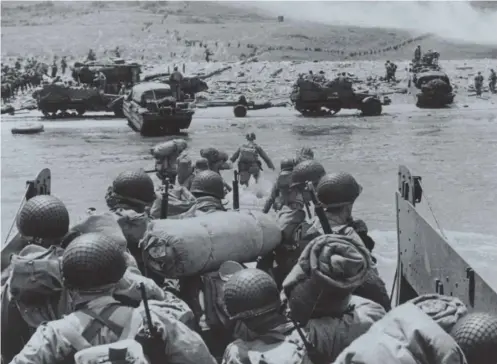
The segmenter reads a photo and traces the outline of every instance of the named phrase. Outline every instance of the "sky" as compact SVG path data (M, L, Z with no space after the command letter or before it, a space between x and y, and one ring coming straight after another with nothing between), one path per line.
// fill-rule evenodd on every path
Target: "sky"
M239 1L238 6L254 7L268 15L276 16L281 15L288 19L318 22L323 24L371 27L380 27L414 30L424 33L432 33L448 39L488 45L497 45L497 9L476 10L468 1L246 1Z

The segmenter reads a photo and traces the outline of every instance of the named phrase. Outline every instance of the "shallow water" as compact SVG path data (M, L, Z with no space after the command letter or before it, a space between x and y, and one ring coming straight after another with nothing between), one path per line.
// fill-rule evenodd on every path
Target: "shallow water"
M475 251L484 247L497 250L497 190L497 111L474 107L445 110L420 110L408 105L392 105L386 109L387 114L376 118L361 118L355 111L343 112L332 118L303 118L291 109L273 109L252 112L246 119L234 119L230 108L198 109L188 134L183 136L189 142L189 154L196 159L201 148L215 146L233 154L247 132L255 132L259 143L273 159L276 166L283 157L294 155L296 150L305 145L314 148L317 159L323 163L328 171L347 171L353 173L365 189L354 207L354 216L365 220L377 241L380 269L389 276L393 273L396 247L394 193L397 187L397 169L399 164L405 164L415 173L423 177L425 203L419 205L425 215L433 221L426 203L428 199L443 230L470 233L449 235L466 246L475 246ZM1 154L1 182L2 242L16 213L26 181L33 178L40 169L48 167L52 172L52 193L65 201L74 223L90 207L105 210L104 196L108 186L119 172L132 168L152 168L153 164L149 151L150 147L166 138L144 138L129 129L124 120L100 116L89 116L84 119L52 121L41 120L36 111L2 118ZM267 195L276 173L265 168L261 183L242 192L242 204L263 206L264 199L258 199L255 195ZM9 130L20 123L42 121L46 130L40 135L12 135ZM231 181L231 172L225 172L224 177Z

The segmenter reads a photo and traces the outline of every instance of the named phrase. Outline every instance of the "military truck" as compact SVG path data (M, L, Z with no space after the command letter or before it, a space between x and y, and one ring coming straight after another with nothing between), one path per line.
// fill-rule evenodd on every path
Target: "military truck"
M56 116L58 111L66 112L74 109L79 115L83 115L86 111L110 111L119 117L123 117L122 105L123 101L122 89L130 87L140 81L141 66L136 63L126 63L121 59L114 59L106 62L98 62L94 61L82 63L77 61L72 68L72 77L74 81L64 82L57 79L51 83L45 83L33 93L33 97L37 102L38 109L46 116ZM102 73L105 77L100 78Z
M300 112L303 116L318 116L333 115L337 113L342 109L356 109L360 110L364 116L377 116L382 114L382 102L378 96L367 92L358 93L353 90L351 83L345 83L336 79L332 81L320 83L310 79L300 77L294 85L290 99L296 110Z

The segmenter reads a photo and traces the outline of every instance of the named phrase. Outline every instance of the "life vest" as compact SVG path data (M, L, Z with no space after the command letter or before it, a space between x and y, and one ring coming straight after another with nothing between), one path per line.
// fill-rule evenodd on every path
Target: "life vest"
M258 151L256 145L253 143L246 143L240 147L240 154L239 161L243 163L253 163L257 162L258 158Z

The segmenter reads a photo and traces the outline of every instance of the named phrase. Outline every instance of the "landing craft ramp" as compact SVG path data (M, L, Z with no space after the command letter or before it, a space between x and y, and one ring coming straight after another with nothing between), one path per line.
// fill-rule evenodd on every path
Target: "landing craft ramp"
M422 193L420 181L420 177L413 176L405 166L400 166L398 175L399 185L396 194L398 249L398 265L395 279L396 305L401 304L421 294L436 293L457 297L466 304L470 311L479 311L497 314L497 277L482 270L478 266L470 264L468 259L460 254L454 245L443 237L441 233L429 224L426 220L416 209L415 205L421 201ZM497 254L493 257L489 255L488 259L497 259Z

